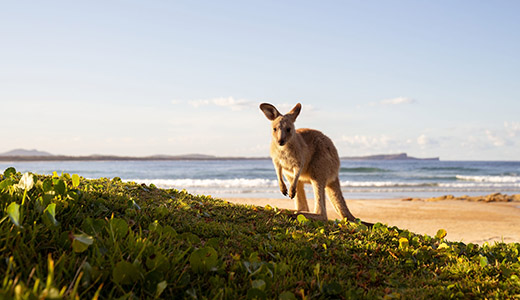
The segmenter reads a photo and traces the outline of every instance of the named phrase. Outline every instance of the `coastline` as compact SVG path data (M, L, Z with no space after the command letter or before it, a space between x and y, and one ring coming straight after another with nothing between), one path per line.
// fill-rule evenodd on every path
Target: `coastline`
M347 204L352 213L357 217L365 221L374 223L378 222L410 231L419 234L434 236L439 229L445 229L447 233L446 240L478 244L501 242L520 242L520 202L489 202L465 200L445 199L450 197L438 200L425 199L372 199L368 200L348 199ZM261 206L269 205L283 209L294 209L294 203L292 199L256 198L223 198L230 203ZM333 208L331 203L327 200L327 212L329 219L334 220L340 218ZM308 199L310 208L314 205L312 201Z

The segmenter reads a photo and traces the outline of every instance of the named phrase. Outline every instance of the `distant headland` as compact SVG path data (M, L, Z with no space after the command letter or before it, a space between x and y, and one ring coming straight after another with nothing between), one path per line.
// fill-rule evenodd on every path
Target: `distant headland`
M141 161L166 160L262 160L271 159L268 157L248 157L228 156L230 157L199 154L169 155L135 156L100 155L96 154L84 156L55 155L45 151L20 149L16 149L4 153L0 153L0 161L125 161L136 160ZM398 154L386 154L365 156L347 157L341 157L342 160L422 160L439 160L439 157L431 158L417 158L409 156L405 153L400 153Z
M55 155L47 152L36 150L16 149L4 153L0 153L0 161L132 161L137 160L135 161L174 160L255 160L270 159L267 157L223 157L210 155L198 154L170 155L133 156L102 155L96 154L84 156Z

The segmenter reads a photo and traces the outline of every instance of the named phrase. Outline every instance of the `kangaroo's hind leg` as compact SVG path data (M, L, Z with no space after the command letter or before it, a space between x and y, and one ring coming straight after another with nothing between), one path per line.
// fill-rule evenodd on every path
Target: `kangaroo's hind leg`
M312 180L311 182L313 187L315 198L314 214L319 215L322 219L326 220L327 219L325 191L325 184L317 180Z
M357 218L353 216L353 215L348 208L345 200L342 194L340 185L339 178L337 178L326 186L326 191L337 213L343 218L347 218L348 221L355 222ZM368 222L361 221L361 223L369 227L373 226L373 224Z
M356 219L352 214L348 208L345 200L342 194L340 185L339 178L335 179L326 186L326 191L330 200L332 203L336 211L342 218L346 218L350 221L355 221Z
M299 211L309 211L309 209L307 201L304 187L304 183L302 181L298 181L297 187L297 191L295 199L296 210Z

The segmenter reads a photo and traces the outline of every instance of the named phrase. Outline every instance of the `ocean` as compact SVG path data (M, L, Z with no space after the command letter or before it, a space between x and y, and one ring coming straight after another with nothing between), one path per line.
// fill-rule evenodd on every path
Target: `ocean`
M375 199L421 197L433 197L450 194L457 196L468 195L472 196L494 193L520 194L520 161L430 161L426 160L356 161L345 160L341 162L340 179L345 199ZM222 198L231 197L259 198L264 197L272 198L284 196L279 192L274 169L271 160L204 160L200 161L55 161L33 162L0 162L0 172L12 166L21 172L31 172L39 174L65 173L77 174L86 178L119 177L123 180L155 185L162 188L186 189L189 193L209 195ZM312 189L308 184L307 197L312 198Z

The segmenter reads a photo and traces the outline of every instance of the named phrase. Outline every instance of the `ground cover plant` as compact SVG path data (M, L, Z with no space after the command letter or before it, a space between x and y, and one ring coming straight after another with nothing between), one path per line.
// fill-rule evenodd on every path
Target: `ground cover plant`
M0 177L0 299L41 299L45 298L86 299L132 298L201 299L351 299L520 298L520 243L500 243L482 246L444 241L445 231L441 230L432 238L381 224L368 228L364 225L345 221L317 222L275 208L234 205L208 196L194 196L184 191L159 189L155 187L123 182L119 178L87 180L76 175L63 174L50 176L18 173L10 167Z

